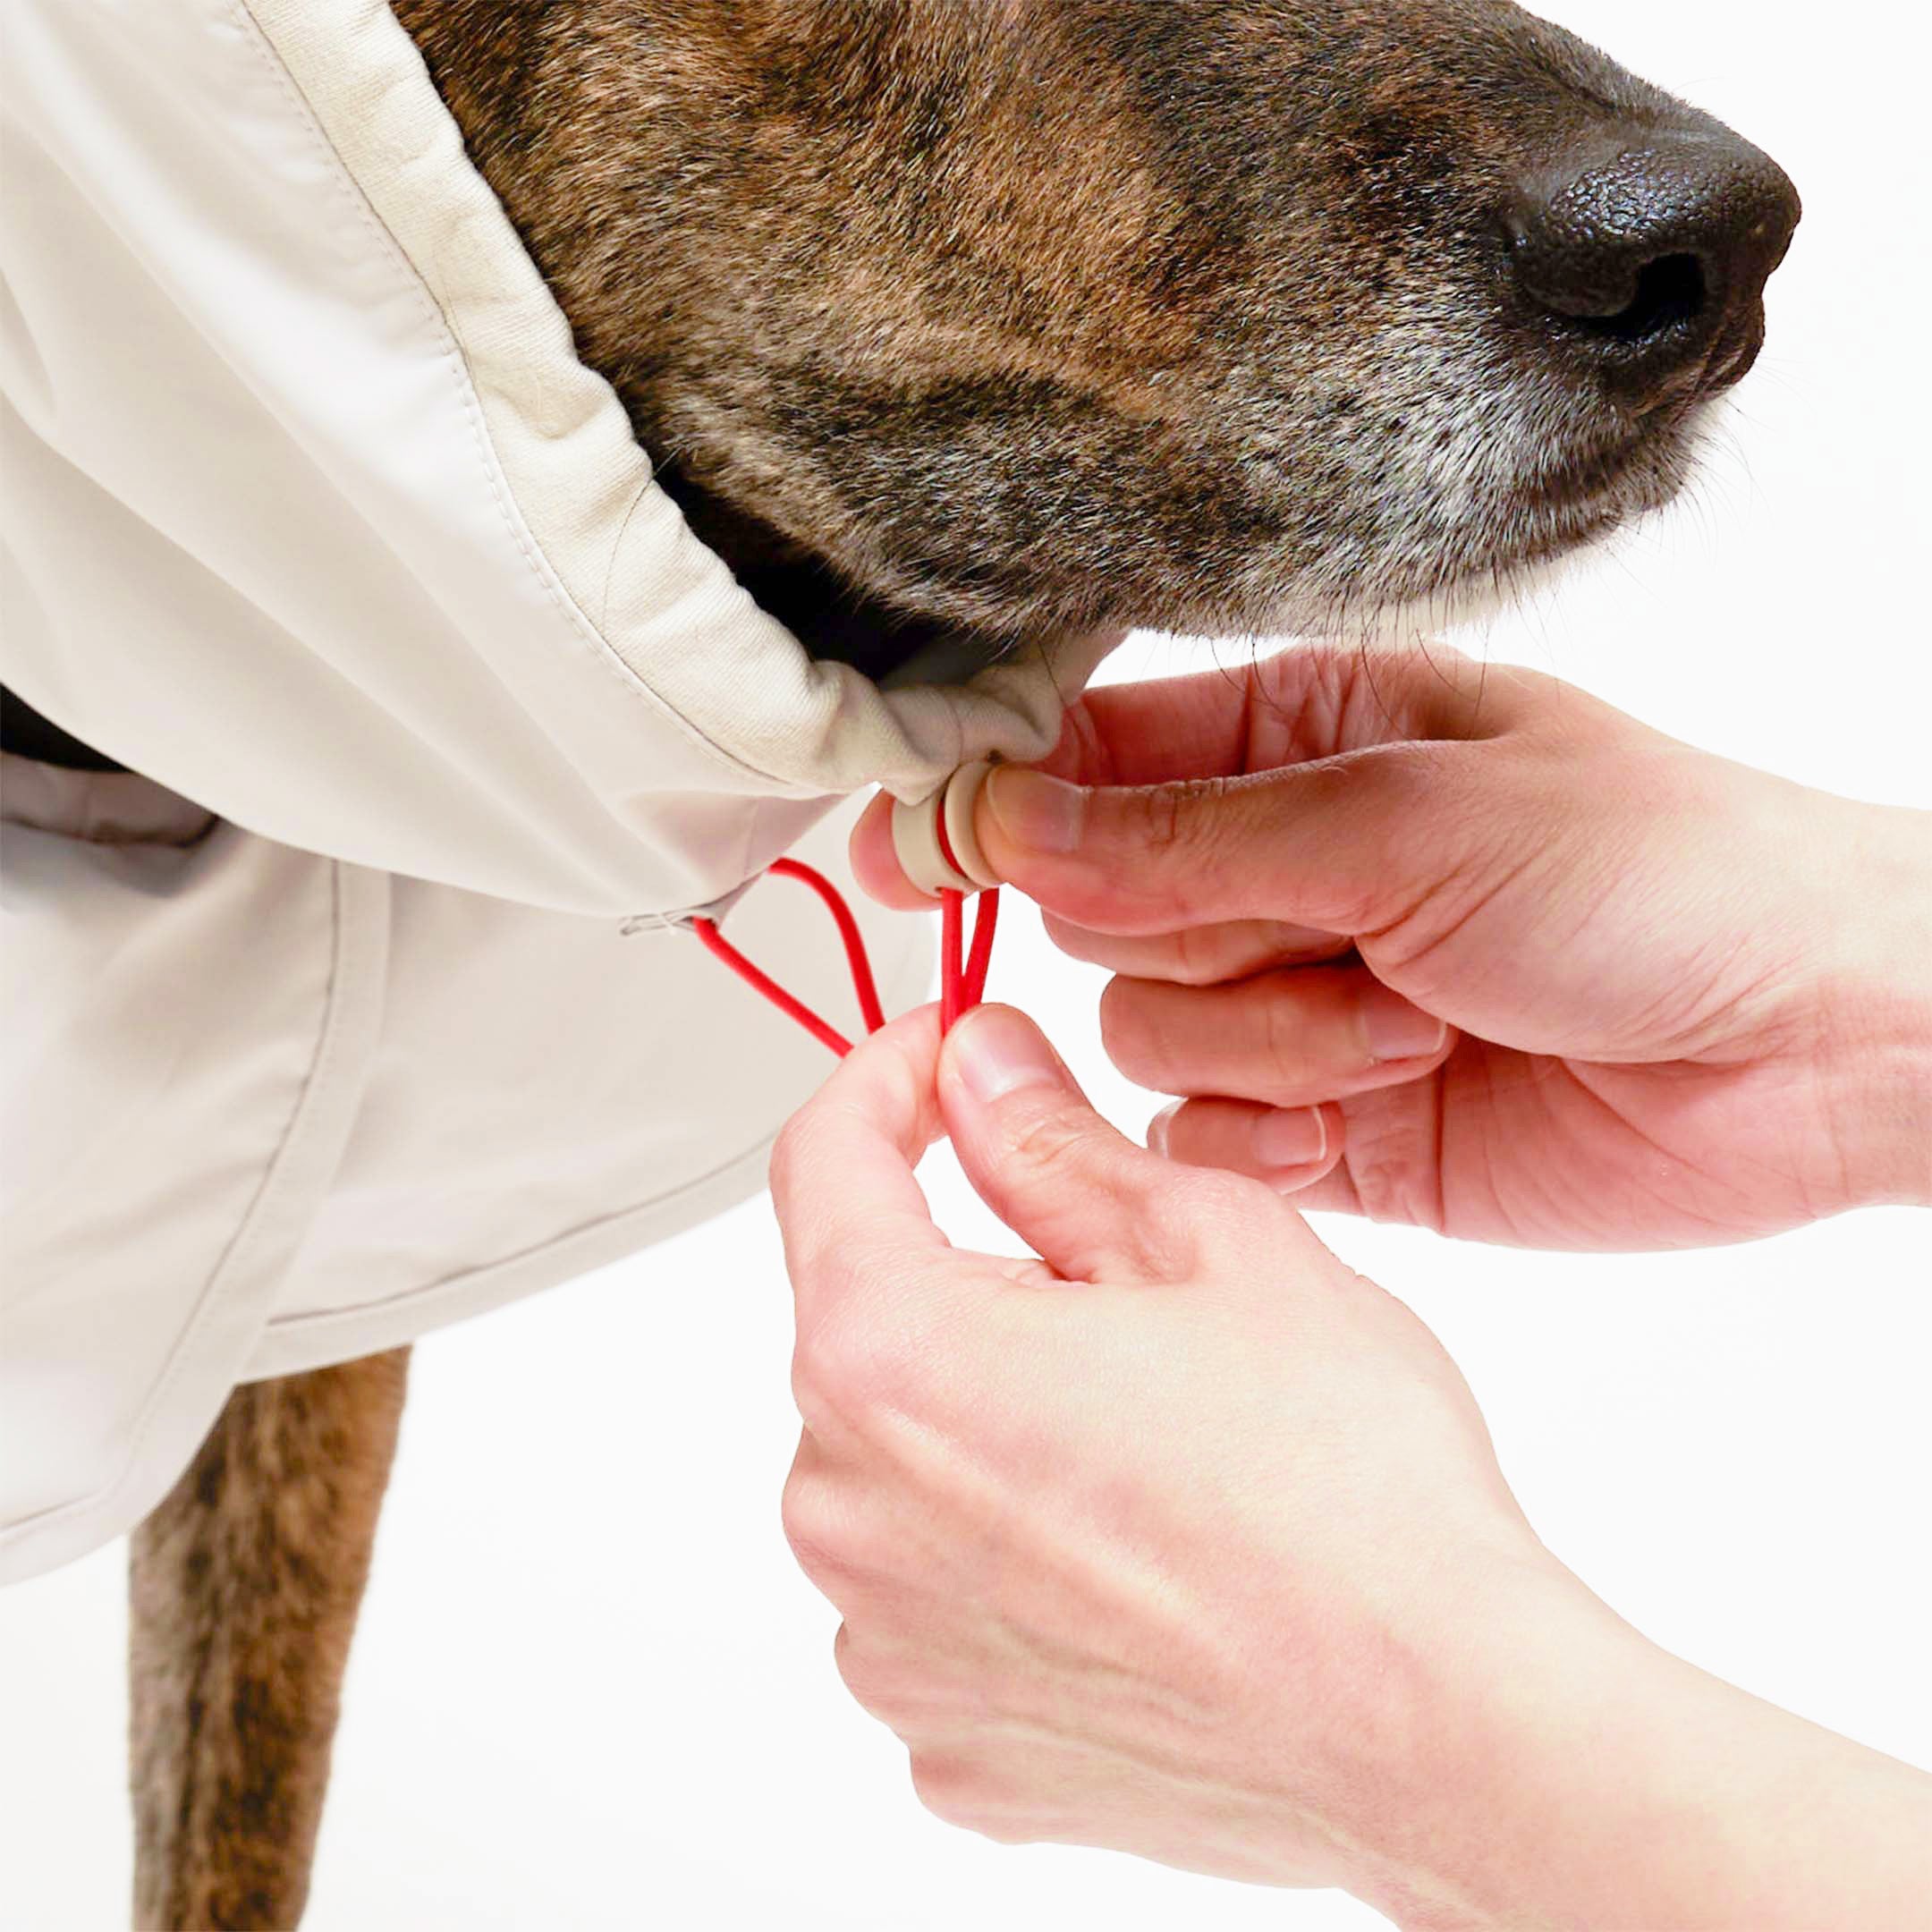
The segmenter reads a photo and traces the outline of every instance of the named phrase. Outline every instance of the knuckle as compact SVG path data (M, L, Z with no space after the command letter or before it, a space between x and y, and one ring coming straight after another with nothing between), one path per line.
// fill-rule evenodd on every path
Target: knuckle
M1138 809L1135 833L1144 851L1157 854L1171 853L1186 843L1191 817L1186 809L1184 788L1177 784L1151 786L1133 794Z
M1311 1045L1307 1014L1291 990L1291 984L1275 980L1258 988L1258 1062L1272 1076L1276 1086L1298 1087L1309 1070Z
M1227 781L1218 778L1203 778L1145 787L1129 795L1133 802L1131 833L1144 857L1182 858L1194 855L1207 840L1215 818L1212 808L1228 793Z
M979 1829L988 1812L984 1781L971 1762L955 1752L914 1751L910 1763L914 1792L922 1807L943 1822L966 1829Z
M792 1385L801 1413L809 1424L835 1420L848 1425L859 1419L869 1401L875 1370L871 1361L855 1342L855 1325L849 1318L827 1314L801 1326L793 1356Z
M1041 1835L1024 1827L1015 1815L981 1812L969 1826L977 1835L1000 1845L1018 1846L1038 1842Z
M1445 1222L1434 1146L1433 1082L1422 1081L1393 1092L1391 1106L1377 1114L1371 1124L1352 1123L1343 1158L1364 1215L1370 1221L1411 1223L1440 1233Z
M863 1431L874 1419L896 1410L916 1407L920 1392L916 1373L921 1349L901 1306L900 1280L869 1264L854 1268L834 1305L801 1315L792 1359L792 1394L807 1424L837 1425L849 1431Z
M809 1426L841 1414L844 1407L844 1363L831 1317L821 1315L808 1321L801 1315L793 1352L792 1369L792 1392L800 1411Z
M810 1127L808 1109L794 1114L781 1131L774 1145L769 1165L769 1184L773 1194L782 1199L795 1191L809 1140Z
M1088 1164L1091 1136L1088 1123L1056 1111L1038 1113L1012 1123L1007 1148L1011 1158L1046 1181L1077 1175Z
M835 1667L846 1689L862 1705L871 1708L867 1692L869 1687L869 1671L866 1661L853 1635L850 1623L842 1623L835 1636L833 1649Z
M868 1368L843 1338L851 1324L825 1316L801 1329L792 1360L792 1383L795 1403L803 1420L811 1429L849 1431L861 1422L869 1402Z
M842 1626L834 1647L835 1665L849 1694L869 1713L895 1729L907 1704L903 1669L889 1665L876 1648L855 1639L848 1623Z
M1119 827L1122 845L1131 854L1133 870L1123 878L1146 880L1134 893L1148 912L1157 908L1174 929L1225 917L1224 907L1242 873L1236 869L1243 843L1251 836L1251 814L1242 809L1236 781L1226 777L1206 777L1148 787L1131 792Z
M784 1535L796 1560L812 1580L838 1573L849 1566L845 1517L834 1498L829 1483L822 1477L800 1474L796 1470L787 1480L781 1502L781 1518Z
M1182 928L1174 936L1171 977L1182 987L1201 987L1218 983L1228 976L1231 951L1227 930L1213 925Z
M1037 1842L1043 1833L1030 1827L1030 1807L992 1767L957 1750L928 1752L915 1750L911 1758L914 1791L923 1807L941 1821L999 1843L1015 1845Z
M1279 965L1297 963L1318 953L1323 943L1307 929L1273 919L1212 921L1182 927L1170 936L1164 978L1184 989L1199 990L1228 986Z

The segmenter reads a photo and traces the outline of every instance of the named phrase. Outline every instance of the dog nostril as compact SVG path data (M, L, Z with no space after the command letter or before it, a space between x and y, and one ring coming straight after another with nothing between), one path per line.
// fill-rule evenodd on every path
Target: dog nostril
M1598 329L1616 341L1631 343L1647 343L1679 324L1695 320L1703 311L1707 293L1704 267L1698 256L1677 253L1647 264L1639 271L1634 296L1625 307L1607 316L1576 318L1586 327Z
M1758 338L1764 284L1787 250L1801 213L1795 191L1775 162L1712 123L1674 129L1613 128L1597 139L1590 154L1523 186L1504 214L1504 237L1515 282L1545 318L1562 324L1562 335L1640 402L1690 384L1707 390L1737 379L1752 357L1736 351Z

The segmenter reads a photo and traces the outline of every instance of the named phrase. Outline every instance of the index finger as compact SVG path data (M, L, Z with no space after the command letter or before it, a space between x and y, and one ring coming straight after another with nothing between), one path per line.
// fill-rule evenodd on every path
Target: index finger
M843 1284L865 1275L874 1256L902 1263L911 1254L949 1251L913 1173L916 1162L943 1131L937 1106L936 1072L940 1039L937 1007L928 1006L901 1019L858 1046L785 1127L774 1148L769 1185L801 1314L835 1297Z

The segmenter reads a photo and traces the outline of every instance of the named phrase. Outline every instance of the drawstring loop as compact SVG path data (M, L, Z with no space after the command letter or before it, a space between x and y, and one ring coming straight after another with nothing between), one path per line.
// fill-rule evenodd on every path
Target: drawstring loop
M983 999L998 915L997 889L981 893L969 954L964 945L963 894L947 888L940 892L942 917L941 1004L942 1030L946 1031ZM801 860L783 858L769 867L767 876L792 879L811 888L829 910L842 939L860 1013L868 1034L876 1033L886 1024L864 938L846 898L828 877ZM707 948L739 978L841 1058L852 1051L852 1042L770 977L724 936L716 919L694 915L689 926Z

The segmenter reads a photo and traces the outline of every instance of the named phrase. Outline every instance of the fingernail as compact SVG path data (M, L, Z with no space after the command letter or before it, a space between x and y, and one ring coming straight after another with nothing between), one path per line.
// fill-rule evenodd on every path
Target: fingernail
M1174 1100L1158 1113L1148 1123L1146 1139L1149 1150L1165 1157L1168 1155L1171 1123L1184 1104L1182 1100Z
M1086 794L1080 788L1021 767L998 767L991 773L983 795L998 829L1013 843L1050 853L1070 853L1080 841Z
M1447 1023L1420 1010L1388 988L1375 984L1362 996L1359 1006L1370 1060L1384 1063L1428 1056L1440 1050L1447 1036Z
M988 1006L977 1009L957 1023L946 1043L946 1052L967 1089L980 1104L989 1104L1026 1088L1065 1085L1068 1078L1058 1058L1034 1024L1012 1008Z
M1320 1164L1327 1153L1328 1130L1319 1107L1275 1110L1257 1117L1252 1131L1253 1148L1259 1165L1275 1168L1299 1168Z

